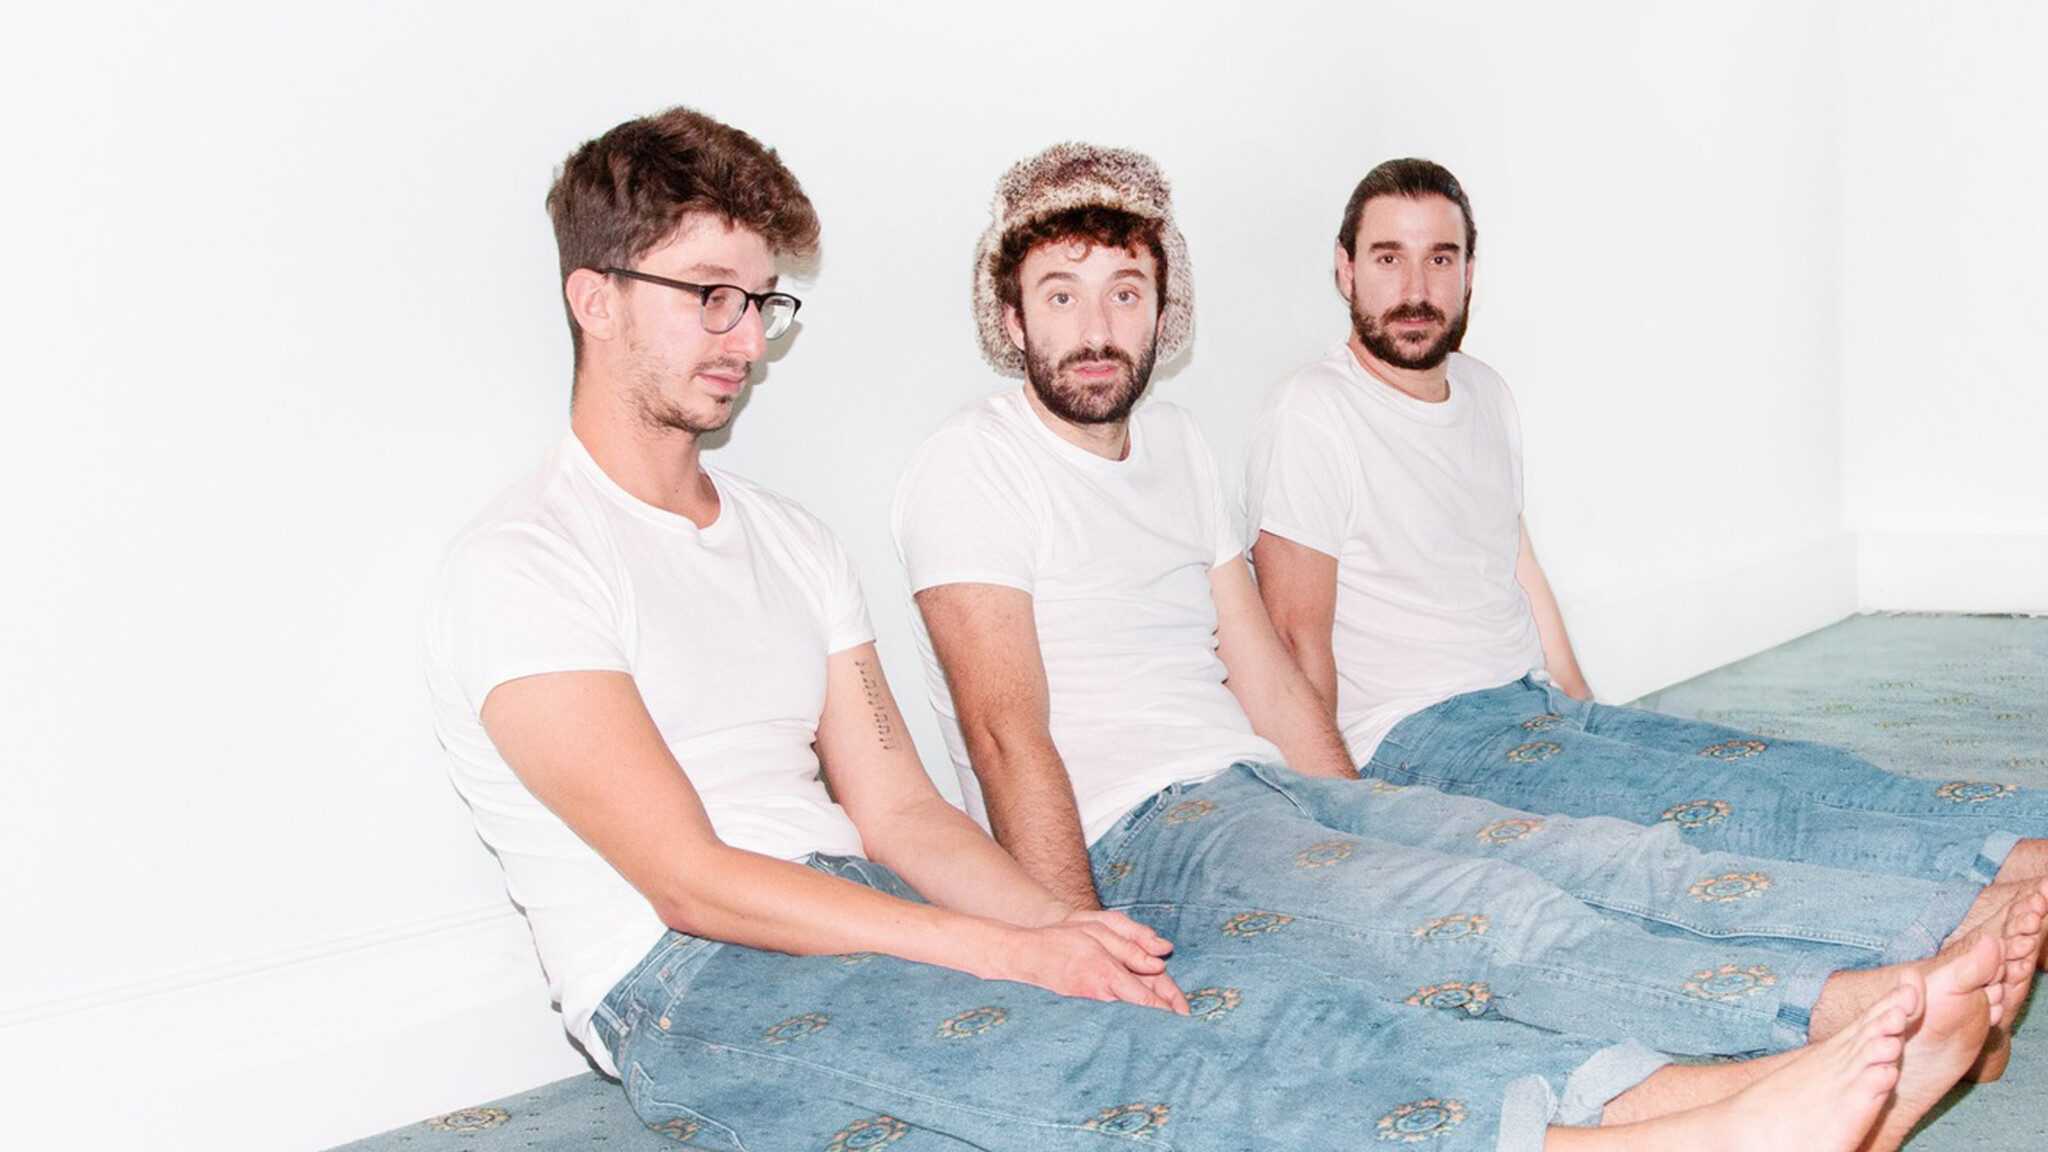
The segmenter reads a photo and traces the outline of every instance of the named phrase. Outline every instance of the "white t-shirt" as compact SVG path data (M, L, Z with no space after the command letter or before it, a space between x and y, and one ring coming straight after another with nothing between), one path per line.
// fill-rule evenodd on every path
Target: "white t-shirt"
M706 528L640 501L616 485L572 434L551 453L536 474L510 488L457 538L439 574L427 616L426 657L435 723L455 787L471 809L478 834L501 862L510 896L525 914L566 1028L607 1071L617 1072L589 1025L596 1006L667 930L643 896L526 789L496 751L480 721L481 706L496 684L555 671L605 670L629 672L670 750L701 797L718 837L730 845L786 860L817 852L858 855L863 845L849 818L827 795L812 744L825 696L827 655L873 639L855 570L828 529L793 502L722 471L706 468L721 497L718 518Z
M1142 404L1129 423L1130 446L1125 460L1109 461L1061 440L1034 412L1021 387L972 404L943 425L914 455L895 496L892 530L913 592L953 583L992 583L1030 592L1049 691L1051 734L1071 779L1085 836L1091 843L1141 800L1171 783L1204 780L1239 760L1277 761L1278 749L1257 735L1224 680L1209 571L1240 554L1238 531L1222 492L1213 457L1189 413L1157 401ZM912 613L931 703L938 714L970 814L986 825L987 816L944 676L919 613Z
M1420 402L1368 373L1345 345L1278 384L1255 426L1247 462L1247 524L1339 560L1333 643L1338 685L1337 718L1353 760L1364 765L1389 730L1405 716L1460 693L1499 686L1543 666L1542 649L1530 606L1515 576L1523 498L1519 415L1501 376L1476 359L1454 353L1448 359L1449 398L1439 403Z

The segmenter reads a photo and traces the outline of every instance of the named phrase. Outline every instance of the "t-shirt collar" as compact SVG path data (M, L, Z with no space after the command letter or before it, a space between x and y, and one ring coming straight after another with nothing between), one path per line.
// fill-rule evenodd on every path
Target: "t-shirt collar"
M1449 393L1444 401L1433 403L1419 400L1374 375L1361 363L1347 341L1339 345L1331 354L1347 377L1357 384L1363 395L1408 419L1432 426L1450 426L1461 422L1470 408L1469 385L1460 379L1459 356L1454 352L1446 362Z

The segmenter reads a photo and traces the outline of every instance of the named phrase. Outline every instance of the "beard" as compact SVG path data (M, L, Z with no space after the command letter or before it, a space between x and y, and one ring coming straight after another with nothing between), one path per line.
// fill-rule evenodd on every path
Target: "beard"
M1468 324L1470 293L1468 289L1457 313L1448 319L1441 310L1426 302L1403 303L1374 317L1362 313L1354 299L1350 305L1354 335L1378 359L1395 367L1410 370L1431 370L1441 365L1450 353L1459 349ZM1387 332L1393 324L1403 321L1433 321L1444 325L1442 332L1425 346L1399 341Z
M1027 332L1024 353L1028 381L1039 399L1053 414L1070 423L1080 425L1118 424L1126 420L1148 385L1156 357L1156 338L1148 345L1142 357L1134 359L1128 352L1114 344L1074 349L1055 364L1030 343ZM1082 384L1066 379L1066 370L1080 363L1110 361L1120 365L1121 371L1105 384Z
M751 368L750 361L719 357L696 362L685 372L677 372L671 365L637 348L629 370L631 401L641 425L653 431L680 431L695 437L720 430L731 421L738 397L710 399L708 410L693 412L665 393L664 386L678 382L687 389L698 372L711 371L732 374L744 374Z

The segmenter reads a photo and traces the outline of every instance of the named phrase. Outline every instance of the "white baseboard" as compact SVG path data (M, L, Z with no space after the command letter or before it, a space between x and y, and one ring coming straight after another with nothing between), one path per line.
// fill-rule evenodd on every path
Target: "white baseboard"
M1862 610L1923 611L2048 614L2048 533L1982 534L1944 533L1863 533L1859 538L1859 602Z
M1632 590L1627 595L1572 603L1567 607L1567 624L1583 669L1602 700L1623 703L1834 623L1856 612L1857 550L1854 536L1835 532L1801 549L1733 569L1703 574L1694 579Z
M525 922L507 906L464 913L395 933L247 965L235 972L12 1013L0 1030L0 1084L6 1084L8 1146L27 1148L127 1148L268 1152L322 1149L516 1092L588 1069L551 1009Z

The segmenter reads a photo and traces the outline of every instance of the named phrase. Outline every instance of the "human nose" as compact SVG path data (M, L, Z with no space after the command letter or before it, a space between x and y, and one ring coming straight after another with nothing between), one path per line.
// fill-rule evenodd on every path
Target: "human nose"
M1417 301L1425 299L1427 295L1427 268L1422 262L1410 261L1403 264L1402 282L1401 286L1404 301Z
M748 300L737 324L725 334L724 344L726 349L750 361L760 360L765 353L765 318L757 301Z
M1094 301L1093 307L1084 310L1083 340L1087 346L1094 347L1107 340L1112 331L1111 306L1107 296Z

